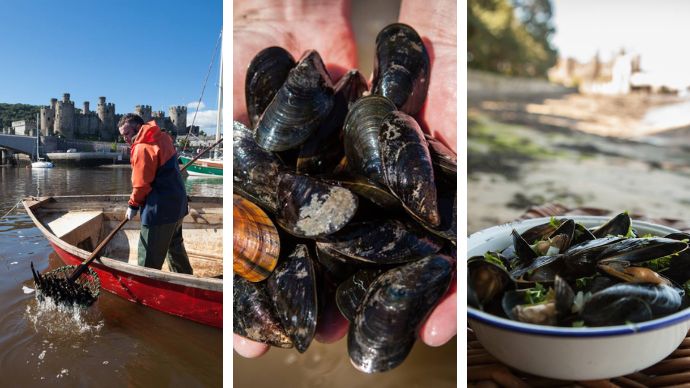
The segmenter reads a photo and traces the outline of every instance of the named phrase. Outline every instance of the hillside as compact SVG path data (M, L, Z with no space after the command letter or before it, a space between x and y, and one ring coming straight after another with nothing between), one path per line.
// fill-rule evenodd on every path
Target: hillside
M40 111L40 106L36 105L22 104L16 104L0 103L0 129L10 127L12 121L25 120L35 120L36 116Z

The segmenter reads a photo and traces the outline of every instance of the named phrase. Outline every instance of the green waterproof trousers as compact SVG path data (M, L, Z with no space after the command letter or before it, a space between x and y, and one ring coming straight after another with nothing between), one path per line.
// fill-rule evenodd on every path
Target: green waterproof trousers
M191 274L193 273L188 256L184 247L182 233L182 218L178 222L174 223L148 226L144 225L141 226L138 250L138 265L160 270L167 256L168 266L171 272Z

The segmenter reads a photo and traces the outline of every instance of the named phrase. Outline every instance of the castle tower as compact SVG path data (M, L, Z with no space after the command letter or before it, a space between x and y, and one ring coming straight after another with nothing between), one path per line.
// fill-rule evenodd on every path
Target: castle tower
M152 117L152 107L149 105L138 105L135 107L135 111L134 113L138 115L146 122L150 121Z
M54 135L55 112L57 103L57 98L52 98L49 106L40 108L40 122L41 134L44 136L50 136Z
M83 106L83 113L84 115L88 115L89 113L89 101L84 101Z
M70 93L64 93L62 101L58 101L56 105L55 114L54 133L63 135L65 138L70 139L74 138L74 116L75 112L74 107L74 102L70 100Z
M186 133L187 119L187 106L174 106L169 108L169 114L175 133L179 135Z
M99 102L97 106L97 115L99 119L99 135L102 140L110 141L115 139L117 135L117 131L115 119L115 105L112 103L106 103L106 97L99 97Z

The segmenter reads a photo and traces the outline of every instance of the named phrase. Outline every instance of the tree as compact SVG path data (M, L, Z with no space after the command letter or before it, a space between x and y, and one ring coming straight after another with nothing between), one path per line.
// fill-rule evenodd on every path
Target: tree
M468 67L510 75L529 76L545 76L548 69L556 63L557 51L551 46L550 39L555 30L552 21L552 9L549 0L479 0L469 0L468 5Z

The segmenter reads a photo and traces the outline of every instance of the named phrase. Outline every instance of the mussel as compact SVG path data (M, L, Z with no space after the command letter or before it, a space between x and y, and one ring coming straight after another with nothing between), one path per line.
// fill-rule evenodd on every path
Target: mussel
M251 127L255 127L261 115L272 100L287 78L289 72L296 64L294 59L291 54L281 47L272 46L260 51L253 59L248 67L245 82L245 96L247 109Z
M280 241L278 232L270 219L264 211L251 202L237 195L233 195L233 269L234 273L241 276L250 281L255 282L261 281L267 278L276 266L280 251Z
M426 98L429 82L429 73L430 63L429 56L422 40L416 31L410 26L400 23L395 23L384 28L378 35L376 39L376 59L374 64L373 93L387 97L393 101L399 110L414 116L421 108Z
M372 283L355 315L348 334L348 352L352 363L357 369L369 373L386 371L399 365L406 357L414 344L420 325L445 293L452 279L454 262L450 257L439 255L433 255L390 270L382 274Z
M271 301L266 293L265 287L263 283L253 283L246 280L236 274L233 278L233 332L240 335L255 341L278 347L287 348L291 348L293 345L291 340L287 335L281 323L277 318Z
M333 106L333 85L321 58L316 51L310 50L305 53L295 67L291 69L286 80L257 122L254 136L258 145L263 148L270 151L283 151L296 147L305 142L308 138L328 116Z

